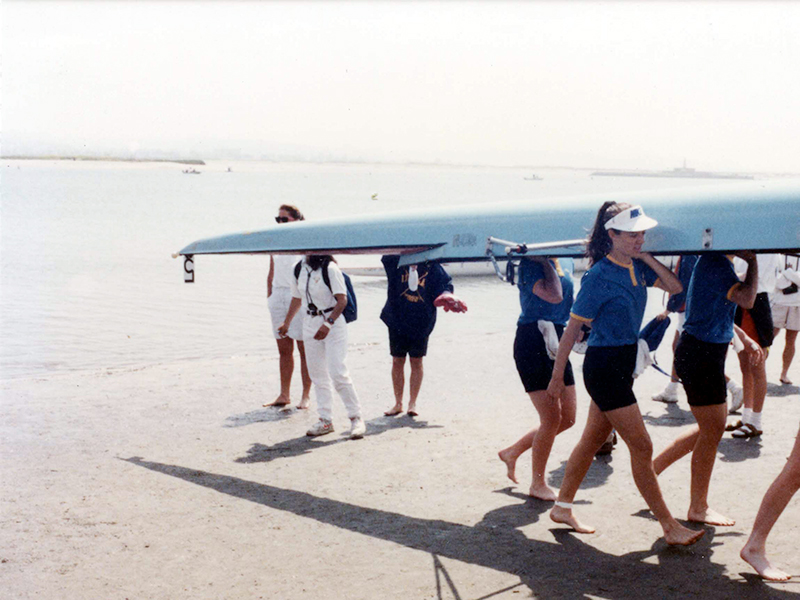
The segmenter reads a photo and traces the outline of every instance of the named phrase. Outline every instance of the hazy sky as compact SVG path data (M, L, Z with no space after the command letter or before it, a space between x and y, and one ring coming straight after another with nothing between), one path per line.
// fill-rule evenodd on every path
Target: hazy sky
M641 2L321 2L151 2L2 0L2 124L5 141L24 139L66 141L89 148L103 139L131 149L184 144L189 147L231 140L295 146L336 155L383 160L410 160L505 165L556 165L659 168L678 166L684 158L700 169L800 172L800 2L667 3Z

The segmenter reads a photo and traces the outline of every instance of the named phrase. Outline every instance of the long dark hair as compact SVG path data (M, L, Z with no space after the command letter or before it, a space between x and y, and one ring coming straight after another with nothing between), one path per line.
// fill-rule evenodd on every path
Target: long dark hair
M279 208L279 210L283 210L290 214L293 219L301 221L304 220L304 216L300 210L296 206L288 204L282 204Z
M621 212L631 207L629 204L607 201L599 209L595 222L587 240L586 251L586 255L590 261L590 266L601 260L611 251L612 245L612 241L607 230L605 229L605 225L608 221Z
M335 258L330 255L309 255L305 258L308 264L312 270L316 270L320 268L326 268L330 262L336 262Z

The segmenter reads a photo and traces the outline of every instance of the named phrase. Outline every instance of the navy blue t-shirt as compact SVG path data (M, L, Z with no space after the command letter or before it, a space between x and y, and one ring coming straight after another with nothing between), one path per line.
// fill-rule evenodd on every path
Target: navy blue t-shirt
M418 339L428 337L435 327L437 309L432 302L445 291L453 292L452 279L439 263L427 262L417 265L417 270L419 283L416 291L411 291L408 284L409 278L409 267L398 267L400 256L383 256L382 260L388 281L387 299L380 316L381 320L390 328L404 336Z
M562 288L562 302L555 304L547 302L534 294L533 288L537 281L544 279L544 269L541 264L527 259L521 261L518 274L518 284L520 295L521 312L517 325L525 325L533 323L539 320L544 320L565 326L568 322L573 300L573 282L572 275L574 268L574 262L570 257L561 259L550 259L558 273Z
M733 335L733 327L736 304L730 298L732 292L740 283L730 260L724 254L707 254L699 259L692 275L687 296L686 317L683 330L700 340L711 343L729 343Z

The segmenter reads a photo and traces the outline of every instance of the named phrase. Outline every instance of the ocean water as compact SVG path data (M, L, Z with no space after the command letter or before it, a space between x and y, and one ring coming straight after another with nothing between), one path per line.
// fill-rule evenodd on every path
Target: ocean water
M590 177L590 171L547 169L536 171L543 181L524 180L531 173L522 169L416 166L217 162L199 168L201 175L184 175L182 164L5 160L0 165L1 204L0 209L0 379L34 377L74 371L128 368L203 358L264 355L276 352L266 304L267 256L212 256L195 258L196 284L183 283L182 261L171 259L171 253L200 238L270 226L281 202L297 204L309 219L450 206L643 189L703 185L699 181ZM478 335L514 327L519 305L513 288L490 276L457 279L457 293L470 304L468 335ZM359 302L359 320L350 326L352 344L384 343L385 331L377 320L385 295L385 281L378 277L356 276L355 281ZM339 257L344 268L381 265L377 256ZM455 320L440 325L445 334L457 335Z

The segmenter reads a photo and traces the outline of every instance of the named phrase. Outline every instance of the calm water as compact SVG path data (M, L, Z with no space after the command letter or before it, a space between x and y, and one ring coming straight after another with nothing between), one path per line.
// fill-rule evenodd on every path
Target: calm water
M542 181L525 181L526 171L510 169L216 162L200 168L202 175L183 175L181 165L51 161L3 161L2 168L0 324L1 328L0 379L27 377L70 371L143 366L172 361L274 353L274 347L265 300L267 256L198 257L195 262L196 284L183 284L182 263L169 255L196 239L269 226L281 202L297 204L309 219L431 207L573 195L587 193L702 185L701 181L589 177L586 171L541 170ZM492 278L460 278L456 289L470 304L469 327L443 319L437 334L448 335L458 326L466 336L513 328L519 307L514 289ZM385 294L384 280L372 277L356 277L360 319L350 327L352 344L384 342L385 332L376 322ZM340 257L342 266L379 266L378 257Z

